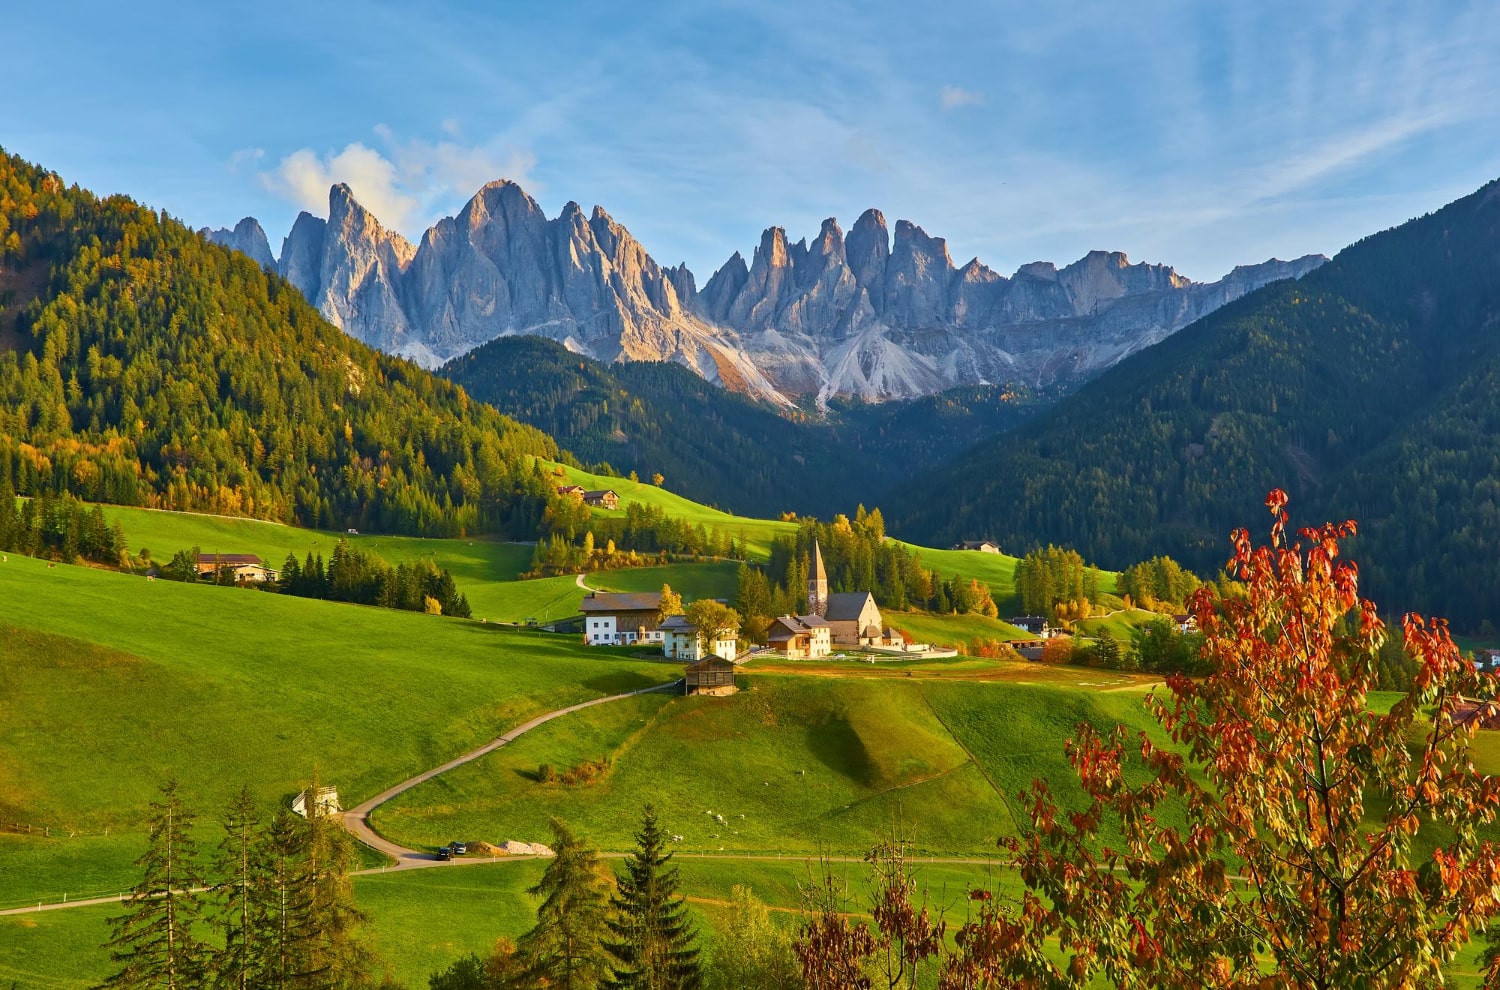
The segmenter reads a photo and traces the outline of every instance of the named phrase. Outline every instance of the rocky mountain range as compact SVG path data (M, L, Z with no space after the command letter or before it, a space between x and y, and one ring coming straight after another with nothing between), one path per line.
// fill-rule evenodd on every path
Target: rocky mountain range
M433 367L498 337L522 334L548 337L599 360L669 360L684 364L712 382L785 406L801 396L851 395L874 401L912 398L964 385L1009 382L1073 386L1248 292L1279 279L1299 277L1327 260L1320 256L1241 267L1214 283L1196 283L1161 265L1131 264L1123 253L1094 252L1064 268L1038 261L1006 277L974 260L955 268L943 240L902 219L891 233L880 211L867 210L845 235L835 219L825 220L817 238L790 243L780 227L766 229L749 263L737 252L700 288L687 266L663 267L599 206L587 215L572 201L552 220L517 184L503 180L486 185L459 212L428 229L418 247L383 227L341 183L331 189L327 221L303 212L274 260L260 223L248 217L231 230L203 230L205 236L249 255L295 284L332 322L371 345Z

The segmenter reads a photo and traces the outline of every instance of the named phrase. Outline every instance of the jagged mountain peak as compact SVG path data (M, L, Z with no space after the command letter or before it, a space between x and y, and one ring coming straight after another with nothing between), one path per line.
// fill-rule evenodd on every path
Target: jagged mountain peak
M687 266L663 267L599 204L587 213L573 200L552 220L518 183L504 178L482 186L457 214L433 225L415 248L362 207L346 184L331 188L328 222L303 213L284 242L280 268L333 321L368 342L433 365L499 336L536 333L602 359L676 359L710 379L782 403L789 394L853 394L874 400L915 396L958 385L998 381L1077 382L1269 280L1301 276L1315 260L1240 267L1219 283L1195 284L1165 265L1132 264L1122 251L1093 251L1061 269L1051 262L1033 262L1008 279L974 258L955 269L946 240L903 218L890 227L880 209L866 209L845 234L835 216L822 220L816 235L791 242L784 226L766 226L749 258L737 250L701 287Z
M267 270L273 272L277 271L276 257L271 253L269 242L264 230L255 218L247 216L241 219L232 230L224 228L212 229L205 227L199 230L200 235L212 242L246 254Z

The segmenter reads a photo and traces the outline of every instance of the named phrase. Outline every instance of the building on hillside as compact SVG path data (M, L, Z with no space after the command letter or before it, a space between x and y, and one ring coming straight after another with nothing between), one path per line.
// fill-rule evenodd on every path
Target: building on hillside
M990 541L962 541L952 546L952 550L959 550L974 551L997 554L1001 552L998 545Z
M882 616L871 592L858 592L836 593L829 595L824 617L830 628L832 642L839 645L850 646L886 645Z
M558 495L573 498L577 500L582 500L585 495L585 490L582 486L576 485L563 485L555 487Z
M224 570L232 573L234 581L241 583L251 582L255 583L275 581L279 579L279 571L266 566L258 556L253 554L199 554L196 559L196 567L198 578L212 580Z
M828 622L818 615L791 616L780 616L771 623L768 634L768 644L789 659L815 659L830 655L832 644L832 632Z
M710 656L715 656L731 661L736 657L737 637L730 629L717 630L711 638L688 623L683 615L674 615L664 619L661 624L663 652L667 658L694 663Z
M1481 649L1474 652L1473 657L1474 666L1479 673L1493 673L1500 672L1500 650L1490 649Z
M808 615L826 617L829 596L828 579L819 544L815 538L812 559L808 577L807 603Z
M1176 614L1172 616L1172 620L1178 632L1184 634L1198 632L1198 623L1196 617L1189 613Z
M582 496L585 504L612 510L618 508L619 500L617 493L608 489L602 490L585 491Z
M1033 615L1011 617L1006 621L1011 625L1024 630L1034 636L1048 638L1058 631L1052 628L1044 616Z
M329 786L317 788L314 806L320 815L330 815L342 812L336 787ZM291 809L295 814L304 817L308 817L309 798L313 789L309 787L298 793L292 800Z
M592 592L579 604L584 616L584 643L589 646L618 645L632 645L638 643L663 643L663 635L659 626L659 615L662 597L660 592L640 593L620 593Z
M685 695L727 696L736 692L735 675L737 665L733 660L711 654L687 666L684 677Z

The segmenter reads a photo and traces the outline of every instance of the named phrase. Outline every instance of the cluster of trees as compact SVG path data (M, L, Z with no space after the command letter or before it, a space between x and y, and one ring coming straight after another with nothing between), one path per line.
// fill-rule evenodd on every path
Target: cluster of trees
M431 990L532 990L537 987L553 987L559 990L696 990L704 984L704 967L694 943L697 935L679 890L679 877L668 848L668 836L647 804L634 851L623 861L621 873L612 877L597 853L558 819L552 821L554 856L530 894L539 899L536 925L515 944L502 940L488 957L468 956L429 979Z
M1164 607L1176 609L1183 607L1191 595L1203 582L1195 575L1168 556L1160 555L1127 568L1121 574L1118 585L1119 592L1141 607L1151 610L1159 610Z
M675 558L664 550L649 552L618 548L613 538L597 545L592 530L585 532L578 543L570 542L559 533L538 541L528 570L522 577L532 578L587 571L621 569L663 565Z
M108 523L100 507L86 505L66 494L55 496L46 494L18 502L14 492L7 484L0 482L0 550L38 557L52 557L68 564L80 559L117 567L127 559L128 551L125 535L119 522Z
M451 574L426 560L403 562L393 566L341 539L335 546L325 568L322 554L309 553L301 564L293 554L288 554L279 578L279 590L291 595L468 618L472 615L466 596L457 590Z
M174 781L166 783L151 806L148 849L137 862L143 874L124 903L124 912L111 920L112 935L106 945L113 962L122 967L101 984L107 990L144 990L150 988L258 987L273 990L355 990L380 986L376 959L359 936L365 916L354 906L350 873L356 857L349 834L310 800L306 820L283 808L267 822L246 788L235 797L221 819L223 832L208 870L203 869L197 844L196 815L184 802Z
M1059 606L1066 606L1075 612L1087 612L1077 606L1084 604L1091 605L1099 601L1099 570L1087 565L1077 551L1049 545L1043 549L1032 551L1018 562L1015 574L1015 582L1022 609L1029 615L1055 616Z
M530 537L538 529L549 489L533 458L558 456L557 444L535 429L514 422L409 362L378 354L327 323L296 289L237 252L209 244L186 226L122 197L99 198L0 151L0 222L5 226L7 284L29 288L0 312L0 338L16 344L0 350L0 482L25 495L68 492L86 500L263 517L323 528L448 535L485 530Z

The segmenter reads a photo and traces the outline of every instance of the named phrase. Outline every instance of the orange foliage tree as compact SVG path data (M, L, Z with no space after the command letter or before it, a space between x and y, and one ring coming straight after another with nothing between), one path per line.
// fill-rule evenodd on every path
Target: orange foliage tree
M1469 751L1476 718L1494 713L1494 690L1457 651L1444 621L1406 616L1405 643L1421 665L1411 690L1383 715L1369 706L1384 629L1372 603L1358 597L1356 565L1340 557L1340 542L1356 530L1352 522L1301 530L1295 543L1287 535L1286 495L1274 490L1267 499L1273 518L1269 545L1253 546L1247 531L1236 531L1230 568L1246 593L1216 601L1200 590L1193 600L1212 674L1201 680L1172 676L1169 694L1148 703L1173 742L1170 748L1081 725L1067 751L1083 788L1083 802L1064 810L1040 780L1024 796L1031 829L1010 844L1026 888L1018 905L975 893L975 915L956 932L957 950L944 962L943 990L989 987L1268 988L1386 988L1437 985L1445 966L1497 910L1500 870L1496 847L1477 834L1500 807L1500 780L1476 771Z

